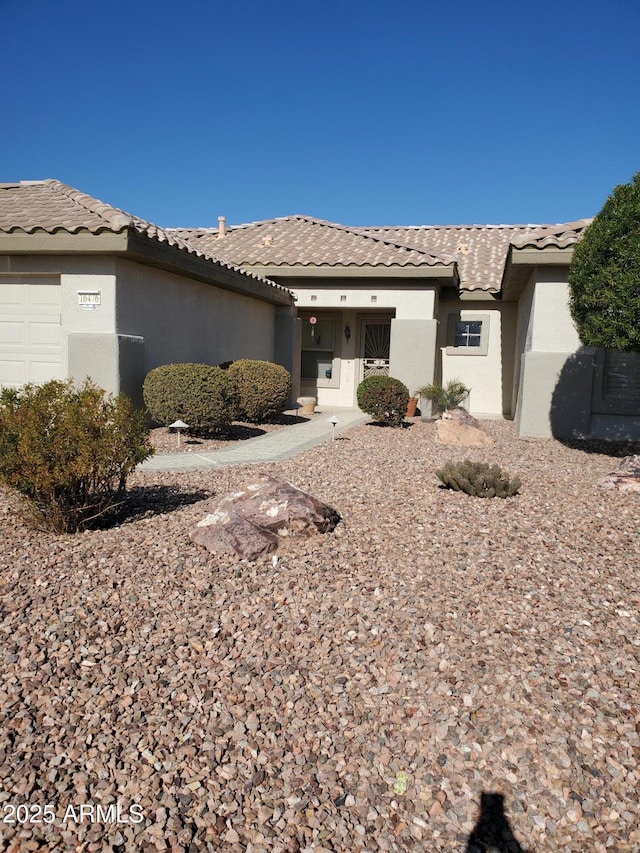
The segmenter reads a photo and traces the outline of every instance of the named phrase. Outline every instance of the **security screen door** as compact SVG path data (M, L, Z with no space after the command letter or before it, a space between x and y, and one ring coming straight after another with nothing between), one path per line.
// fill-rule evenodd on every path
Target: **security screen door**
M364 321L363 326L363 378L373 375L389 375L390 339L390 321L378 322Z

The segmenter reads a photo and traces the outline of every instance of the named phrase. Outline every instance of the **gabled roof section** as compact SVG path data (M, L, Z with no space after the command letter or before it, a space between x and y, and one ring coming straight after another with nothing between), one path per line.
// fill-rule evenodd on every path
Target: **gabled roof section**
M229 227L221 238L217 229L176 229L175 233L179 234L194 247L201 247L242 267L332 267L336 268L355 267L393 268L454 267L454 257L424 248L409 246L391 238L319 219L297 215Z
M514 248L520 249L529 247L539 249L550 247L560 249L564 249L577 243L582 237L586 228L593 222L593 217L573 222L553 225L543 226L529 233L515 236L511 242Z
M375 270L401 268L405 270L441 266L456 268L460 290L491 295L500 293L506 261L511 245L540 245L541 249L555 241L559 246L580 240L581 229L588 219L566 225L474 225L349 227L306 216L291 216L228 227L221 238L217 229L175 229L191 246L200 247L241 267L281 267L291 274L292 268L298 267L301 275L318 268L352 269L363 268Z
M49 179L41 181L27 181L11 184L0 184L0 231L7 233L21 231L32 234L41 231L52 234L62 231L73 234L84 230L97 235L106 231L118 233L133 224L133 218L123 212L56 180Z
M475 292L499 293L506 258L510 243L516 236L524 236L541 227L537 225L456 225L432 226L417 226L379 227L362 229L365 233L379 236L416 248L453 257L457 263L461 290Z
M579 242L593 219L582 219L575 222L541 226L524 234L516 235L511 241L505 262L500 291L501 299L518 299L530 276L533 268L542 265L568 267L573 253L573 246Z
M109 205L57 180L48 179L40 181L28 181L0 184L0 235L83 235L123 234L132 238L138 236L160 247L166 246L178 251L173 255L173 263L178 267L186 263L186 255L211 263L211 273L215 267L223 271L235 274L240 278L249 279L273 290L292 296L287 289L263 277L244 270L206 250L204 246L194 246L175 231L165 229ZM183 261L177 252L182 253Z

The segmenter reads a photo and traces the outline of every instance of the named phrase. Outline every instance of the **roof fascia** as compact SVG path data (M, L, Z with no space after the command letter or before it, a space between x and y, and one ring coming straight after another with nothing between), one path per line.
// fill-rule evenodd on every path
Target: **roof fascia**
M547 247L540 249L532 247L519 248L512 245L509 249L504 271L499 298L505 301L514 301L519 299L535 268L541 266L569 266L573 255L573 245L561 249L556 247Z
M420 279L429 278L440 279L445 278L456 279L455 264L446 266L441 265L418 267L407 267L395 266L385 267L369 265L356 266L292 265L277 265L267 266L242 264L242 268L265 277L325 278L403 278Z
M174 246L154 240L130 230L128 237L126 257L147 264L181 275L185 275L239 294L259 299L275 305L291 305L295 299L289 291L266 284L225 266L213 260L207 259Z
M127 236L126 231L116 233L107 231L97 234L86 231L75 233L60 230L53 233L38 231L32 233L20 231L15 231L8 233L0 233L0 254L46 254L105 253L121 252L126 250L127 244Z
M23 255L45 254L50 255L89 254L104 254L120 256L169 271L179 275L186 275L215 286L277 305L291 305L294 300L291 293L258 281L240 272L227 268L221 264L158 241L131 229L125 229L119 232L106 231L96 234L86 231L76 233L60 230L52 233L41 231L31 233L20 231L0 234L0 254Z
M573 246L569 246L565 248L551 247L545 247L540 249L528 246L521 248L512 246L510 252L512 265L559 266L569 265L573 254Z

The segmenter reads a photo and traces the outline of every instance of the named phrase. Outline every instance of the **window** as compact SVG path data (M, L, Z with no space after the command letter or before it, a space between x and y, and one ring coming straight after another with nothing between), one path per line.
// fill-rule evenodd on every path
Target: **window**
M489 329L489 314L479 314L463 311L453 314L449 314L447 326L447 338L446 355L469 355L478 356L487 355L488 351Z
M301 359L301 379L314 381L320 386L326 386L335 385L338 377L334 375L335 319L318 319L312 324L309 319L303 319L302 328Z
M455 328L455 338L454 347L480 347L481 339L482 321L456 321Z

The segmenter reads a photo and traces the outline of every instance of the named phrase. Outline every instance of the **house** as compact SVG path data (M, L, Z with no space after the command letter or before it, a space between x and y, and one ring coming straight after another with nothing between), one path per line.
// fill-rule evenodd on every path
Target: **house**
M217 229L194 229L178 232L190 243L294 291L302 327L300 350L301 393L316 396L322 408L354 404L357 385L369 373L387 373L403 380L413 394L420 385L457 378L471 388L468 409L479 418L514 418L521 436L640 438L640 357L587 349L581 345L569 311L568 270L573 248L591 220L555 225L490 225L351 228L310 217L294 216Z
M143 377L154 367L171 362L189 361L215 364L241 357L277 361L292 369L296 325L294 297L287 289L187 244L180 236L127 214L55 180L0 185L0 385L13 386L68 377L82 380L87 376L111 393L125 392L140 406Z
M109 390L125 390L137 399L144 374L156 365L173 361L221 362L239 357L265 358L283 364L292 373L295 395L314 396L323 410L355 405L357 384L370 373L387 373L404 381L412 392L427 383L458 378L472 389L466 405L479 418L513 418L522 436L640 438L640 356L587 349L580 344L569 310L568 270L573 249L590 220L556 225L512 225L349 227L301 215L230 226L220 216L217 227L194 229L160 229L55 181L6 185L0 190L0 383L18 384L55 375L90 376Z

